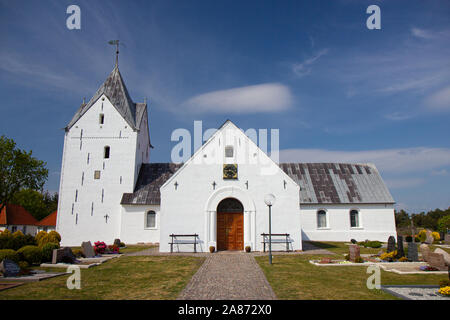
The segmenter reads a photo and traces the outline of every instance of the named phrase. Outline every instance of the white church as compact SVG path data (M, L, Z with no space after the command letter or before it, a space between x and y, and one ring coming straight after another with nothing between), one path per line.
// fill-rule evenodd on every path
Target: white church
M84 241L112 243L116 237L127 244L142 243L159 243L160 252L187 251L207 252L212 245L217 250L243 250L248 246L253 251L262 251L269 232L269 208L265 201L270 194L274 198L271 208L271 233L280 236L273 236L275 250L302 250L302 241L329 241L372 240L387 241L389 236L396 236L393 199L375 166L371 164L315 163L275 163L240 129L231 121L227 120L194 154L189 160L181 164L150 162L150 153L152 146L150 142L147 104L132 102L117 65L88 103L83 103L65 129L64 146L60 181L57 229L65 246L78 246Z

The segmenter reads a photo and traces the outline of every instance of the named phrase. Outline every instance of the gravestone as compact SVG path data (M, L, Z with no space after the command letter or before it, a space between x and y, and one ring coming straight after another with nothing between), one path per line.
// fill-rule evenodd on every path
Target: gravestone
M16 277L19 273L20 271L20 267L13 261L8 259L4 259L0 264L0 271L3 273L4 277Z
M443 255L438 253L430 252L428 255L428 261L427 261L429 265L441 271L445 271L449 268L446 265Z
M422 257L424 261L428 262L428 256L431 251L427 244L421 244L419 248L420 248L420 252L422 253Z
M360 247L357 245L350 245L349 248L349 260L353 262L359 257L360 257Z
M86 258L90 258L95 257L95 253L90 241L86 242L82 242L81 246L83 253Z
M408 245L408 250L407 257L409 261L411 261L415 262L419 261L418 257L418 253L417 244L414 242L409 242Z
M391 235L388 239L387 249L387 253L389 253L393 251L395 251L395 238L392 236Z
M450 266L450 254L448 253L444 250L440 248L436 248L438 249L435 249L434 253L437 253L443 255L443 257L447 266Z
M59 263L60 262L69 263L73 263L76 261L76 257L74 256L70 247L63 247L65 248L55 249L53 250L52 263L53 264Z
M426 238L425 243L428 244L432 244L434 241L434 239L432 235L432 232L428 230L426 233Z
M120 239L115 239L113 244L117 246L118 247L120 247L121 242Z
M450 234L445 234L445 235L444 239L446 244L450 244Z
M397 237L397 256L395 257L399 258L403 257L405 254L404 255L403 241L403 237L399 235Z

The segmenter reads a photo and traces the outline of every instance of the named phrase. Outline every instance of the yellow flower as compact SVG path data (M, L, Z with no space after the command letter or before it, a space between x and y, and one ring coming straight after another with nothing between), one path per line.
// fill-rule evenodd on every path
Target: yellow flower
M450 286L448 286L440 288L438 292L439 292L439 294L447 296L450 296Z

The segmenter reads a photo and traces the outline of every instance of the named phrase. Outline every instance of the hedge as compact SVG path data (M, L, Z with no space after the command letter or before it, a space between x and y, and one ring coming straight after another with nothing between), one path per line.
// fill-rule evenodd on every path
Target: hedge
M35 264L40 264L42 259L42 251L36 246L25 246L18 250L18 255L19 253L20 260L27 261L30 265Z
M0 252L0 261L7 259L11 260L17 263L20 261L20 257L18 253L15 251L11 249L1 249Z

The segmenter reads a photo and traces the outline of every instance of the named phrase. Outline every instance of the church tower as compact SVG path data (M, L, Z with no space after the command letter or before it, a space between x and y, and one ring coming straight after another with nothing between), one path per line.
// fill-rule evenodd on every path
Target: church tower
M61 234L63 246L79 246L84 241L104 241L111 244L115 238L120 238L121 214L121 207L120 202L123 194L133 192L142 162L148 164L150 156L150 141L148 124L147 103L134 103L130 97L116 62L113 70L88 103L83 103L65 129L64 146L61 172L57 224L57 231Z

